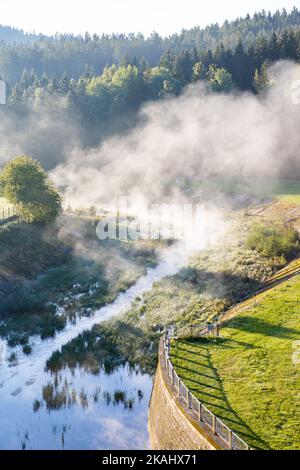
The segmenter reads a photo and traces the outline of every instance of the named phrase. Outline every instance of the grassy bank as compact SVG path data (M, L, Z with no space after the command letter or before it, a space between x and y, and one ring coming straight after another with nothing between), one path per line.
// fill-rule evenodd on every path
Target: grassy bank
M275 272L287 263L286 259L279 257L274 259L263 256L255 250L247 249L247 238L252 229L253 225L257 223L257 218L243 213L228 214L229 227L222 240L219 244L209 249L193 254L186 265L174 276L166 278L154 285L151 291L145 293L142 299L136 299L126 317L129 322L146 330L153 329L160 332L163 327L171 323L175 323L180 326L189 325L199 325L216 320L231 306L250 296L262 287L265 281ZM264 223L270 224L269 220Z
M258 306L240 315L231 321L221 331L221 339L181 339L172 343L172 359L177 371L186 384L199 399L229 426L252 446L265 449L299 449L300 436L299 431L299 391L300 387L299 366L293 359L293 347L300 338L299 296L300 275L269 292Z

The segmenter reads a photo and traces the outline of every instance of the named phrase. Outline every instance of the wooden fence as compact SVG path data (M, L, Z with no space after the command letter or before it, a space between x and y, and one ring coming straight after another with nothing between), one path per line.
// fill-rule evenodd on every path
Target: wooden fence
M14 207L3 210L0 213L0 226L3 226L7 224L15 221L19 222L19 216L17 213L16 209Z

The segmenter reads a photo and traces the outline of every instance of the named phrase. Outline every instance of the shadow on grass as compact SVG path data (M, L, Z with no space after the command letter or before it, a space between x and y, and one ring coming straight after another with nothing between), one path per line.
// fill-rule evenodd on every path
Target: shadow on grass
M294 340L299 339L300 331L296 329L287 328L281 325L275 325L263 320L257 318L257 317L244 316L234 320L227 325L227 328L242 330L246 332L260 334L265 336L274 337L285 339Z
M239 436L254 448L265 449L270 449L269 445L255 433L230 405L225 392L222 380L218 371L213 365L209 348L211 347L213 341L214 346L216 341L208 339L200 340L177 340L178 346L173 350L172 357L176 369L180 377L196 397L213 412ZM198 345L201 340L201 349L203 353L197 355L201 360L198 362L194 360L195 352L191 349L196 342ZM221 340L223 344L227 345L225 340ZM208 368L212 373L207 374ZM184 352L183 356L180 352Z

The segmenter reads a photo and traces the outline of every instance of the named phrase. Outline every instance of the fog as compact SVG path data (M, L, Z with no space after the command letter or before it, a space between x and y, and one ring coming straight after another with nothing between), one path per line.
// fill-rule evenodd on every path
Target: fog
M30 108L28 113L11 113L6 106L0 106L0 167L8 161L19 155L27 155L39 160L47 171L52 169L58 164L63 162L77 145L80 146L80 138L81 134L79 125L76 119L72 119L66 113L63 100L56 100L53 103L48 105L46 109L38 109L34 107Z
M73 205L85 206L113 200L117 194L143 195L155 201L172 188L178 178L201 178L210 176L233 177L277 177L281 176L294 177L300 174L299 150L300 146L300 117L297 90L297 82L300 78L300 66L277 63L270 71L271 87L264 96L258 97L248 93L216 94L208 93L203 85L188 87L182 96L147 104L140 113L141 123L125 136L107 139L97 150L82 152L75 149L71 152L65 164L59 165L51 172L51 176L57 185L64 188L65 201Z
M197 179L211 176L247 178L251 177L268 178L300 176L299 150L300 146L300 92L300 65L279 62L269 70L269 74L272 85L262 97L247 93L219 94L208 92L204 84L189 86L181 96L146 104L140 112L138 124L125 135L106 138L97 149L84 150L81 142L79 125L64 114L63 107L46 113L36 111L23 123L21 117L17 123L1 115L0 132L1 141L0 162L4 162L20 153L28 153L39 159L50 170L50 176L63 193L65 204L73 207L97 205L113 202L118 194L125 194L137 199L147 198L153 202L161 202L167 194L176 199L178 191L174 189L179 178Z

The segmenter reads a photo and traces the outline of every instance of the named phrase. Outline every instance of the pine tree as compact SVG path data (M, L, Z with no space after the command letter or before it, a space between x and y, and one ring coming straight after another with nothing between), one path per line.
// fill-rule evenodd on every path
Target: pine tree
M171 52L170 50L167 50L161 57L159 64L159 66L167 69L172 72L174 64L175 60L174 56Z
M262 93L269 85L270 83L268 77L268 68L269 64L267 60L262 66L260 72L256 69L254 77L253 86L255 90L258 94Z
M274 30L270 39L269 48L269 56L272 61L275 61L279 59L280 53L280 48L277 35Z
M190 82L191 81L193 65L190 54L187 50L184 50L180 55L176 57L174 65L174 72L175 78L182 82L180 83L186 84Z
M232 76L234 81L241 90L247 89L247 82L245 73L246 61L247 58L245 52L243 44L241 39L240 39L234 53L231 70Z

